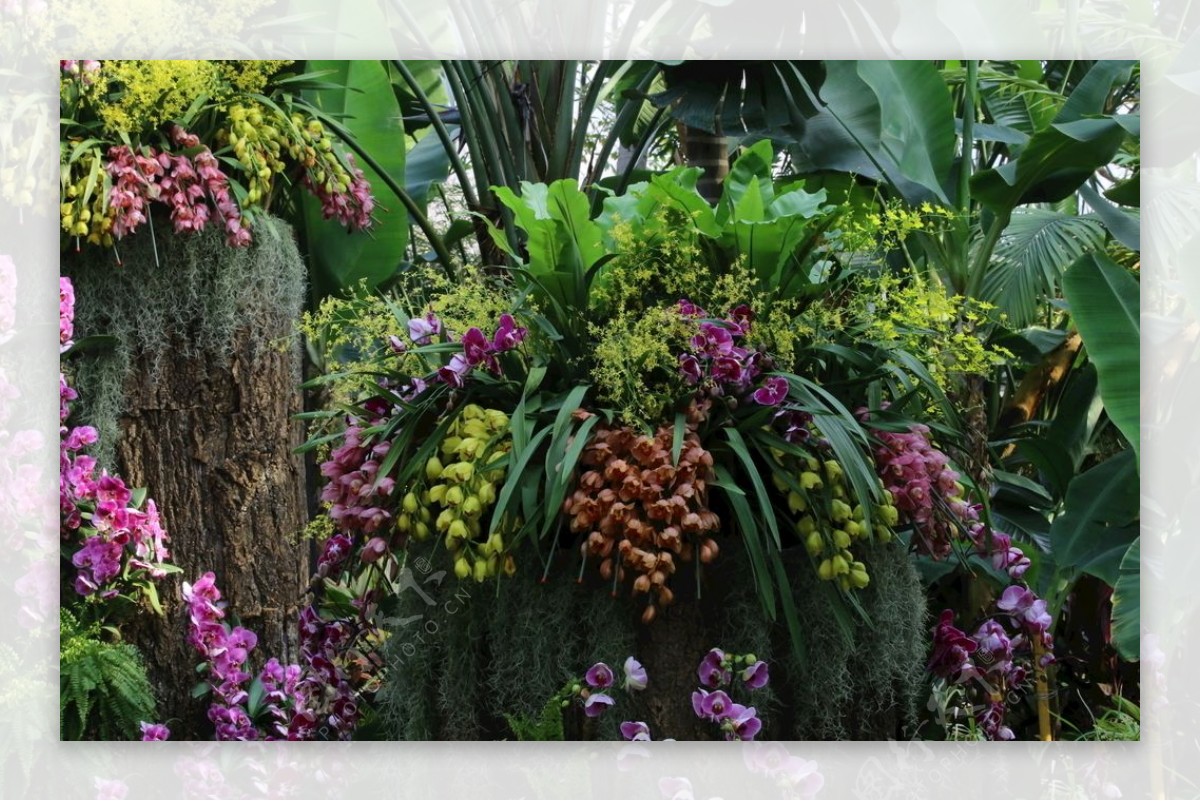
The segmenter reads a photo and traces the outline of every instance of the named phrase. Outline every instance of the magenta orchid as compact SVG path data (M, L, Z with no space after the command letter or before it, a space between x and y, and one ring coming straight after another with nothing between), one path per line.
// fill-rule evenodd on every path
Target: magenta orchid
M609 695L602 693L590 693L584 701L584 711L587 716L591 718L597 717L603 714L607 709L615 704L615 700Z
M165 741L169 739L171 734L169 728L164 724L141 722L140 728L142 735L141 740L145 742L154 741Z
M788 384L785 378L777 376L767 378L764 384L752 393L752 399L761 406L777 406L786 399L788 391Z
M725 732L727 740L751 741L758 734L762 727L762 721L757 716L757 710L753 707L748 707L738 704L732 704L722 721L722 728Z
M759 660L743 670L740 675L747 688L752 689L759 689L767 685L769 681L769 673L767 663L763 661Z
M729 683L732 677L731 672L726 665L726 655L721 649L713 648L706 655L697 670L700 684L709 688L715 688L723 686Z
M625 740L632 741L649 741L652 739L648 725L644 722L640 721L625 721L620 726L620 731Z
M410 339L417 345L425 345L430 343L434 337L438 336L442 330L441 320L431 311L422 316L408 320L407 326Z
M606 689L612 686L614 681L614 674L611 668L603 662L598 662L590 668L585 675L585 679L588 685L593 688Z

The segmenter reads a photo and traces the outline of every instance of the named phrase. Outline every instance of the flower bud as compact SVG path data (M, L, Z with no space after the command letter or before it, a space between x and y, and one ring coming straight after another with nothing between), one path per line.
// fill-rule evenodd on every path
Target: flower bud
M832 563L830 559L823 559L818 568L818 575L821 580L831 580L834 576Z
M435 456L429 459L426 464L425 473L428 480L432 481L440 478L443 470L442 462Z
M465 580L471 573L471 568L465 556L460 556L455 560L454 567L454 573L459 580Z
M405 496L402 502L403 510L407 513L411 514L416 512L419 507L419 502L416 494L410 491Z
M480 560L475 562L474 569L474 578L477 583L481 583L486 580L488 573L488 564L484 561Z
M814 557L820 554L824 549L824 542L818 531L812 531L805 540L806 549L810 556Z

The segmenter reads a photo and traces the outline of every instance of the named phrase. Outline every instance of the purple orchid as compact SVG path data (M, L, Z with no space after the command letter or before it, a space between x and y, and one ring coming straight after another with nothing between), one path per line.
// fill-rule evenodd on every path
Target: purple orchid
M978 664L990 673L1006 673L1011 666L1013 653L1012 644L1003 627L994 620L990 619L984 621L971 637L978 645L974 658Z
M749 332L750 326L754 319L754 313L747 304L739 304L728 312L729 321L735 325L737 329L736 333L743 336Z
M429 344L433 338L442 332L442 323L431 310L422 318L412 318L407 324L409 335L415 344L422 345Z
M479 328L473 327L468 329L462 338L463 353L468 363L472 366L478 366L490 357L490 342Z
M738 704L733 704L730 708L722 726L726 731L726 740L752 741L762 727L762 722L757 716L756 709Z
M767 685L769 679L768 666L766 662L759 660L744 669L741 674L741 677L746 686L751 689L759 689Z
M717 688L728 684L732 677L731 671L724 664L726 660L726 655L721 649L713 648L705 656L697 670L700 684L706 687Z
M752 395L753 400L757 403L764 406L775 406L779 404L788 396L788 384L785 378L775 376L767 379Z
M996 604L999 609L1009 612L1015 617L1032 633L1039 635L1045 640L1049 640L1049 633L1053 620L1046 610L1046 602L1042 599L1038 599L1032 590L1014 584L1006 589Z
M626 659L624 666L624 672L625 676L624 687L628 690L645 690L648 684L648 677L645 668L632 655Z
M585 675L585 679L590 687L602 689L606 689L612 686L614 682L614 674L611 668L606 664L602 662L598 662L590 668Z
M703 309L687 299L680 299L678 302L678 309L681 316L691 318L701 318L707 316L707 312Z
M584 708L585 714L589 717L599 717L609 707L615 704L614 699L603 693L591 693L584 702Z
M472 366L464 354L455 354L451 359L448 365L439 369L437 375L439 380L455 388L463 388L465 376L470 372Z
M625 721L620 726L620 730L623 737L629 741L651 741L649 726L644 722L640 721Z
M714 379L722 383L736 385L741 384L746 376L746 372L741 361L731 356L721 356L712 361L712 375Z
M970 658L977 649L979 644L953 625L954 613L950 610L944 610L934 630L933 643L933 652L927 666L928 670L938 676L955 681L966 671L973 669Z
M141 722L140 727L142 734L142 741L165 741L169 739L170 735L170 731L166 725L154 723Z
M694 385L699 383L703 377L703 369L698 359L693 354L681 354L679 358L679 369L685 380L690 385Z
M702 352L711 357L725 356L731 354L733 347L733 336L729 329L723 326L708 322L700 323L699 332L692 337L691 343L697 351Z
M730 710L736 706L725 691L718 690L707 694L701 699L699 704L701 717L718 722L725 719L730 714Z

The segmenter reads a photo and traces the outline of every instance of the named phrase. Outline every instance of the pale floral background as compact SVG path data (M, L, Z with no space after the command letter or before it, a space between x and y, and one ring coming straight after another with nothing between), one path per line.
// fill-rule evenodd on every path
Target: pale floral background
M771 3L750 0L371 0L340 4L322 0L130 0L100 5L79 0L0 0L0 196L21 209L0 223L0 547L0 770L3 797L164 798L447 796L712 798L716 797L1188 797L1200 794L1200 718L1198 613L1200 464L1200 326L1194 308L1200 300L1200 5L1183 0L819 0ZM1134 744L792 743L511 744L363 743L341 744L59 744L57 740L57 544L54 481L57 232L56 105L58 58L155 57L420 58L461 57L775 58L1120 57L1142 59L1144 100L1143 429L1143 742Z

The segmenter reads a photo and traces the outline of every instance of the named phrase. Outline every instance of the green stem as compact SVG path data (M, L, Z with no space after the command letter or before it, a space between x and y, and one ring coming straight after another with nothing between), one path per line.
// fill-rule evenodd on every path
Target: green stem
M978 62L970 59L966 64L966 77L962 129L961 165L959 195L959 210L965 214L969 214L971 202L970 189L970 179L972 174L974 145L973 128L977 111L977 80Z
M974 261L966 277L966 285L960 289L965 297L977 297L982 287L984 276L989 264L994 249L1003 231L1007 226L1011 216L1011 209L996 213L992 223L987 232Z
M966 65L966 80L964 90L964 104L962 120L962 141L960 163L960 180L958 204L963 223L959 229L962 233L961 254L961 264L965 270L970 263L970 225L971 203L970 180L973 167L974 147L973 128L977 111L978 60L967 60ZM964 283L970 283L971 278L969 273Z
M394 60L394 64L430 119L435 132L440 140L463 190L465 198L469 207L478 206L478 200L474 188L468 179L465 167L457 154L456 148L448 130L426 94L402 60Z

